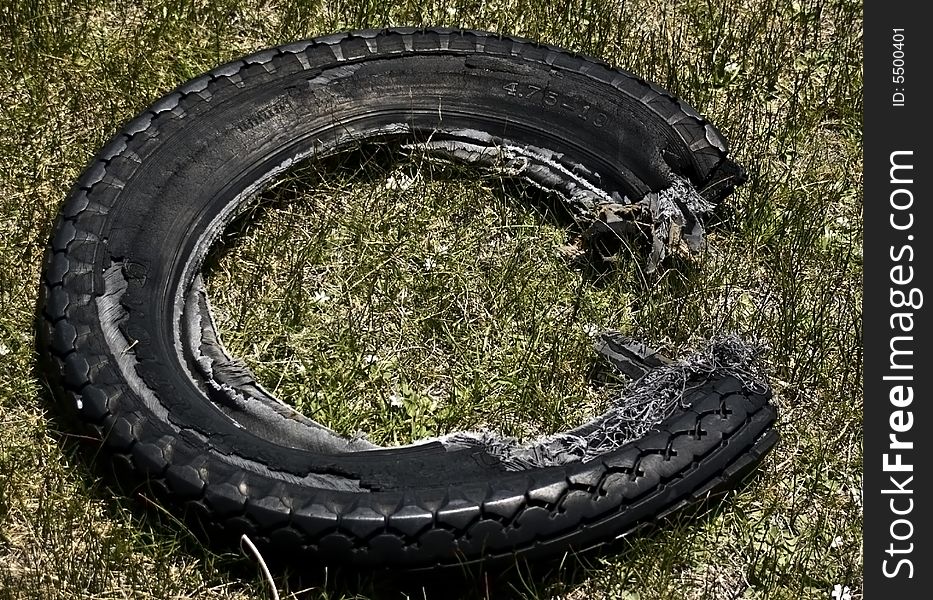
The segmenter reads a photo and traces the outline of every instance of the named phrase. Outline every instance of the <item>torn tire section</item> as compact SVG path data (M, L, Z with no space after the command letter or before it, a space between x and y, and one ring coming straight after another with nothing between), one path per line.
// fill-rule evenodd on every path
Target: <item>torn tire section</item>
M43 270L37 324L41 365L58 400L103 441L104 457L128 488L151 494L217 548L232 547L247 532L266 557L298 568L324 560L364 567L434 568L478 561L512 561L515 556L546 557L598 546L675 509L736 485L775 443L774 414L766 379L757 366L756 347L727 336L680 360L669 359L608 331L597 340L596 351L611 368L634 379L605 413L571 431L524 442L485 432L463 432L402 447L379 448L362 439L347 440L277 400L221 345L199 277L206 254L224 229L275 176L299 161L314 161L370 143L391 144L519 178L555 197L571 216L580 249L608 260L624 239L644 239L645 270L655 270L673 253L702 251L706 218L744 177L715 128L685 103L634 75L547 45L473 30L391 29L343 33L273 48L219 67L169 93L117 132L75 184L55 225Z
M702 350L675 362L659 356L636 342L622 338L615 332L602 332L597 343L598 350L615 368L641 375L615 397L609 410L572 431L525 442L491 432L461 432L441 439L451 447L479 446L500 460L507 470L520 471L596 460L640 439L679 410L691 409L692 405L688 399L693 391L711 380L738 382L741 387L763 395L769 393L769 384L758 363L761 348L733 336L713 340Z
M589 258L600 264L610 262L626 242L648 241L650 249L644 270L647 274L656 271L667 256L674 253L697 254L705 249L705 225L717 205L706 197L685 177L672 173L670 185L634 200L618 190L604 188L600 175L562 153L531 145L521 145L509 139L497 138L478 130L437 130L443 139L405 145L404 149L422 151L431 156L495 171L499 175L521 179L556 198L574 221L578 231L573 240Z

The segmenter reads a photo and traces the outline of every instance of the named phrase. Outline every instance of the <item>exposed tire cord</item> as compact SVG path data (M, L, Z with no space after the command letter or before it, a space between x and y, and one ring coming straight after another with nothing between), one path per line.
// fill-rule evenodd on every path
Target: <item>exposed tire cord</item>
M685 383L682 407L647 435L590 461L510 472L482 448L451 449L437 442L385 449L344 439L276 402L220 348L206 304L200 298L198 273L210 244L265 181L302 158L339 152L363 141L457 140L472 130L509 147L548 149L550 160L580 179L562 191L603 190L609 197L636 201L686 179L708 202L720 202L744 177L716 129L688 106L641 79L588 58L529 41L472 31L394 29L347 33L274 48L222 66L175 89L127 124L92 161L65 202L53 231L43 270L38 322L38 348L55 397L102 439L106 457L125 488L154 495L216 544L233 549L245 533L264 554L285 557L293 566L312 559L361 566L425 568L498 558L550 556L600 545L674 510L730 488L756 465L777 439L769 391L750 387L735 377L707 375Z

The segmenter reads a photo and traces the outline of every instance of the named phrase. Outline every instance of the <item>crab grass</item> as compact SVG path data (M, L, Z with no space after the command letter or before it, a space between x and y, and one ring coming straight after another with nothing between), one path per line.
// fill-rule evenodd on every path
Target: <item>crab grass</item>
M265 190L251 219L240 223L214 255L206 282L224 343L278 396L342 433L391 444L482 426L525 438L570 427L605 407L607 392L591 382L593 328L614 327L678 356L718 333L730 332L765 342L782 439L750 482L713 509L672 519L651 534L630 536L608 555L569 558L545 575L519 566L505 579L478 574L459 591L476 597L663 599L828 597L836 584L861 597L862 352L861 3L844 0L600 2L569 0L299 2L280 0L0 1L0 428L0 598L256 598L270 593L243 558L210 553L165 512L111 486L89 462L96 448L66 421L35 375L33 319L43 248L57 209L88 160L122 124L159 95L219 63L267 46L348 28L393 25L461 26L510 32L594 55L657 83L692 104L722 130L751 179L729 198L710 229L707 251L696 260L668 260L656 274L645 275L637 248L621 254L615 270L598 281L561 258L568 231L500 173L467 171L413 154L358 169L347 163L326 176L298 168ZM282 597L369 598L387 594L384 582L312 566L302 579L276 579ZM450 598L452 589L410 581L402 590L411 597Z

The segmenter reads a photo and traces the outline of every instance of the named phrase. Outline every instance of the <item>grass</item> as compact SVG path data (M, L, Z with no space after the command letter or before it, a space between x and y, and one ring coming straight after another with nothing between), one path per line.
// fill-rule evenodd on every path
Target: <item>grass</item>
M589 385L587 376L595 359L590 335L598 326L626 327L632 299L626 285L597 287L559 257L567 234L542 211L530 210L507 192L513 186L499 176L429 162L422 154L351 172L317 174L312 166L293 173L264 195L261 212L224 247L207 282L224 341L233 353L247 361L263 384L310 416L349 436L364 431L375 443L405 443L466 428L494 427L510 435L522 436L565 429L609 400Z
M432 24L492 29L535 38L602 58L666 87L698 108L721 129L752 179L729 199L701 261L667 263L656 275L644 276L630 255L600 287L556 257L565 234L543 214L520 202L495 174L476 176L411 157L358 173L347 169L323 180L296 171L268 191L262 208L217 257L208 284L226 344L248 362L265 385L339 431L390 443L486 425L523 437L563 429L598 411L605 399L587 387L590 326L614 326L679 355L716 332L731 331L766 341L782 440L751 483L699 519L676 519L654 534L626 540L618 553L566 564L549 577L516 575L503 584L520 597L581 599L826 598L837 583L860 599L862 575L861 124L861 3L842 0L633 2L514 0L303 2L235 0L211 3L173 0L0 1L0 429L0 598L270 598L251 568L235 556L211 554L161 512L145 510L106 485L84 459L95 449L59 419L35 376L32 321L43 246L58 206L90 157L123 122L170 88L226 60L266 46L353 27ZM310 582L277 581L282 597L367 598L376 595L377 580L338 581L322 572ZM499 597L480 580L464 587L474 595ZM442 586L415 596L450 597Z

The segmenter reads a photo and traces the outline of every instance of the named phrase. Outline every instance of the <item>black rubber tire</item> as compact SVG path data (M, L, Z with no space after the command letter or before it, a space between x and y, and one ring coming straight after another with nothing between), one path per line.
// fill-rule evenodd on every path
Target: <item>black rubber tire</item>
M258 432L234 420L216 381L208 382L199 365L208 351L183 342L194 325L187 304L207 246L236 213L234 206L280 169L310 152L336 152L362 140L387 139L403 128L409 135L480 130L498 139L548 148L599 174L602 187L636 198L669 186L673 176L687 177L708 200L720 200L743 177L715 129L686 105L639 78L584 57L528 41L473 31L395 29L347 33L270 49L220 67L166 95L123 128L90 164L65 203L54 229L43 271L37 345L54 395L98 435L121 482L153 494L220 545L234 545L245 532L265 554L285 556L292 565L309 558L358 565L419 568L514 556L547 556L597 546L673 510L731 486L755 465L776 440L768 396L731 377L689 382L685 406L647 436L592 461L524 471L507 471L481 449L450 451L435 443L393 449L357 451L325 434Z

